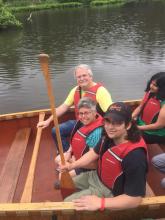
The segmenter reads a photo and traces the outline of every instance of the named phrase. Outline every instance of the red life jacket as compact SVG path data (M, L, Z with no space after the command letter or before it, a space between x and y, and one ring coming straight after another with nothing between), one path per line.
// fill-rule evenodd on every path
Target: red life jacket
M147 147L143 139L141 138L139 142L133 143L129 141L125 143L118 145L108 149L102 156L99 160L98 165L98 174L101 180L108 188L113 189L115 182L119 176L121 176L123 172L121 164L124 157L131 151L138 148L144 148L147 153Z
M149 124L153 123L153 119L159 114L161 108L161 104L160 100L158 100L155 96L153 97L149 97L150 93L148 91L144 97L143 101L143 105L142 107L143 109L140 115L141 119L141 120L145 122L145 124Z
M75 131L75 134L73 130L73 134L74 133L72 138L71 140L72 150L75 157L77 161L82 155L88 151L89 151L89 149L86 145L86 137L93 131L97 128L103 126L103 118L99 115L98 115L96 120L92 123L88 125L86 125Z
M84 91L85 93L83 97L89 97L93 100L96 101L96 95L98 88L102 86L102 84L98 83L97 84L93 86L87 90ZM75 91L74 98L74 102L75 110L76 118L78 118L78 108L77 108L79 100L81 99L81 88L79 87L77 87Z

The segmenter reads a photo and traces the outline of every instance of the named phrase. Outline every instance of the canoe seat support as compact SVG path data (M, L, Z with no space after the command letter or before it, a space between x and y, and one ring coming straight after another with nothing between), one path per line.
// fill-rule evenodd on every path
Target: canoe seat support
M155 195L155 194L152 189L148 183L147 181L146 183L146 197L154 197Z
M11 202L12 202L14 195L19 176L23 161L30 134L31 129L29 128L24 128L19 130L18 130L16 134L12 144L9 151L5 162L0 175L0 202L6 203Z

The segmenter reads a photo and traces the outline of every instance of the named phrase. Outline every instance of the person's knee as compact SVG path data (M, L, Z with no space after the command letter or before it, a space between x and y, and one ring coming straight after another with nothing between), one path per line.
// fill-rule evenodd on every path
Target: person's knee
M161 182L162 189L163 187L165 190L165 178L163 178Z
M64 126L59 125L60 136L61 135L62 137L65 129ZM52 131L52 135L55 139L56 137L56 131L55 127L53 127L51 133Z
M157 165L157 160L156 156L151 159L151 163L155 166L157 166L156 163Z
M64 202L72 202L73 198L72 199L72 195L67 197L64 199Z
M157 155L153 157L151 161L152 164L157 168L159 168L161 165L162 164L161 159L159 155Z
M161 154L154 156L151 161L154 166L156 167L160 167L165 166L165 154Z

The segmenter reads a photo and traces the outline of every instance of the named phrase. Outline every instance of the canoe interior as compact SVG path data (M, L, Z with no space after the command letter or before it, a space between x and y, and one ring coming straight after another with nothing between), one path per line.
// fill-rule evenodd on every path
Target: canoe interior
M106 213L102 214L97 212L95 214L75 213L73 210L73 205L60 203L60 206L57 202L61 202L62 198L60 190L54 190L53 184L57 177L55 170L54 158L56 154L55 146L51 134L51 129L53 125L43 130L42 134L36 167L32 197L32 202L33 206L19 205L21 197L23 192L31 158L36 136L36 127L38 120L39 112L44 111L46 112L46 118L50 116L50 111L46 110L42 110L38 111L28 112L14 114L2 115L0 117L0 174L1 174L12 144L16 134L19 129L30 127L31 131L26 150L22 166L21 166L17 184L15 190L12 204L18 204L18 207L12 206L12 211L10 208L11 203L7 207L0 201L0 220L4 218L4 208L6 219L45 219L51 219L54 213L58 214L58 219L81 219L83 220L100 218L105 220L110 218L111 219L140 219L143 217L150 217L159 218L165 217L165 210L164 212L165 204L165 190L160 187L160 180L165 176L159 172L150 164L147 181L153 194L149 196L158 196L144 199L142 206L136 209ZM164 152L165 146L150 145L148 146L149 154L149 160L156 154ZM74 113L72 108L66 115L60 118L59 122L74 118ZM134 108L139 103L137 100L133 102L127 102ZM41 213L43 213L43 206L47 217L43 217ZM16 213L20 213L22 214L15 217L14 209ZM26 216L26 212L30 213L30 218ZM52 205L57 212L53 211ZM40 214L39 218L34 216ZM58 210L65 210L64 213ZM69 208L70 212L66 212ZM56 216L52 218L55 220Z
M59 190L54 190L53 184L57 176L55 171L54 158L56 154L55 145L51 135L51 129L52 125L45 129L42 133L39 151L38 154L34 181L32 198L32 202L58 201L62 201L61 194ZM9 151L18 129L30 127L31 131L23 162L20 172L16 189L14 195L13 202L19 202L23 191L27 175L32 154L36 136L36 127L38 120L38 115L30 117L15 118L7 120L1 120L0 123L0 174L4 164L8 155ZM65 116L62 120L66 120L67 117L71 118L73 114L72 110L69 115ZM46 116L47 117L49 116L49 112Z

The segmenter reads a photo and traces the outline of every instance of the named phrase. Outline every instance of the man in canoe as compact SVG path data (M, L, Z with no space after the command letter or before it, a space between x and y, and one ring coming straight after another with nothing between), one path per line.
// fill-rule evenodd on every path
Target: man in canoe
M134 111L132 115L135 120L137 117L137 123L140 130L142 131L145 142L149 144L158 143L165 143L165 72L161 72L154 74L149 81L147 85L146 92L140 104Z
M92 150L98 143L100 141L103 129L103 120L102 116L98 115L96 109L96 102L90 98L88 97L85 97L81 98L78 104L78 117L79 119L76 124L72 132L70 144L70 148L64 153L65 161L66 162L71 163L78 159L90 150ZM96 163L91 163L93 164L89 164L86 168L78 168L70 172L70 175L73 176L80 174L82 172L88 171L92 169L96 169ZM59 154L54 161L59 165L61 161Z
M145 194L146 177L147 169L147 148L145 142L141 137L138 129L131 116L131 109L125 104L121 102L118 102L111 105L104 117L104 121L105 135L100 143L95 148L84 155L80 159L69 165L60 165L61 171L66 170L71 170L76 168L83 167L93 161L98 160L98 166L97 170L83 173L73 178L76 186L80 191L73 194L66 198L65 201L73 201L76 209L79 210L104 210L105 208L112 209L124 209L137 207L141 202L142 198Z
M77 119L78 117L77 113L78 111L77 105L82 96L83 97L89 97L96 101L97 103L97 112L99 112L102 116L104 113L110 105L112 103L111 96L108 91L104 88L102 84L94 82L93 79L93 74L91 69L88 65L84 64L75 67L74 74L75 77L77 81L77 86L71 89L70 93L69 94L63 104L56 108L56 113L58 117L62 116L65 112L66 113L71 106L75 106L75 113ZM69 121L63 123L59 126L64 152L68 150L69 148L69 144L68 137L70 137L72 131L76 123L76 120L67 120ZM53 116L50 116L47 120L38 123L36 127L42 127L44 128L48 126L53 120ZM55 132L55 128L52 129L52 134L55 141L57 144Z

